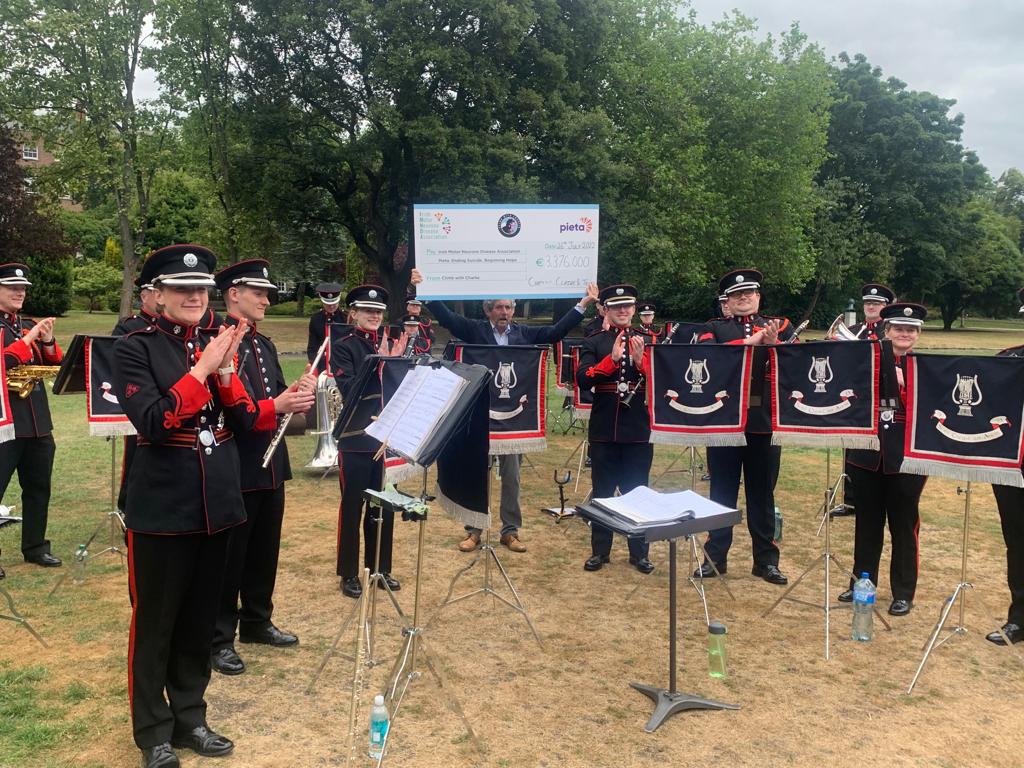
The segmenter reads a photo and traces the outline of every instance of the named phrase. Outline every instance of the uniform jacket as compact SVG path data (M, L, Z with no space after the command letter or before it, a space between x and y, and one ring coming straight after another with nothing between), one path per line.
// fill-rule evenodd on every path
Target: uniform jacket
M433 300L430 304L430 309L441 326L450 331L455 338L465 343L495 345L495 340L491 324L488 319L470 319L454 313L442 302ZM532 326L512 322L507 333L509 345L524 345L553 343L562 339L577 325L581 322L583 316L574 306L555 325L541 326Z
M875 340L881 339L883 320L867 323L856 323L848 329L855 334L859 334L859 338Z
M584 337L590 336L603 331L604 317L597 315L589 320L584 326L583 331Z
M239 376L259 414L253 429L236 433L241 470L241 487L243 492L275 489L292 477L287 447L283 439L278 446L268 467L263 469L263 457L272 440L278 425L273 399L288 388L279 360L276 348L270 338L257 331L255 325L250 325L238 351ZM233 326L238 324L238 318L228 315L226 323Z
M344 402L349 402L353 383L366 357L377 353L382 337L381 332L368 332L357 328L350 334L332 344L331 363L334 377ZM365 453L377 451L380 447L380 442L362 431L369 425L372 416L379 414L382 404L383 394L379 378L373 376L363 394L365 406L359 409L354 420L347 431L358 433L341 437L338 441L338 451ZM377 402L374 408L372 401L375 397Z
M120 319L111 332L111 336L122 336L144 328L155 323L158 316L153 315L142 309L140 309L139 313Z
M589 423L588 438L590 442L647 443L650 436L650 423L646 403L645 388L642 384L637 387L642 372L638 370L626 352L618 364L611 359L612 349L619 332L613 328L584 338L580 348L579 361L576 377L578 385L583 389L594 388L593 404ZM628 407L623 405L618 386L620 382L625 383L630 391L637 390ZM649 358L644 357L645 366L649 364Z
M906 391L904 386L900 386L897 401L898 405L894 411L886 409L881 410L878 428L880 450L847 449L846 454L847 461L855 466L872 471L882 470L886 474L899 474L904 454L905 435L907 426ZM895 363L906 373L905 358L896 358ZM883 398L889 396L883 393Z
M336 311L329 315L322 309L313 314L310 318L308 329L307 350L307 362L313 362L328 332L327 326L333 324L344 324L346 320L346 313L339 307ZM316 371L312 371L315 375L327 369L327 365L322 360Z
M138 432L136 453L130 469L125 517L128 529L145 533L213 533L246 520L241 492L239 454L234 434L254 428L260 415L237 374L233 374L228 387L222 387L216 374L202 384L188 373L201 351L216 334L193 326L179 325L161 316L154 325L120 338L115 346L115 391L126 413ZM203 433L214 438L208 446L203 441Z
M0 347L3 351L5 367L9 372L20 365L58 365L62 358L62 351L56 343L48 347L37 341L30 345L25 343L22 338L36 324L34 320L0 311ZM14 391L9 396L16 438L42 437L50 434L53 428L44 383L36 382L27 398L22 398Z
M736 316L729 318L715 318L708 321L698 337L698 343L739 344L765 327L768 320L781 320L778 337L780 342L784 342L793 336L793 327L787 318L775 318L755 314L747 316ZM770 378L773 374L768 363L767 347L757 346L754 350L752 362L751 403L748 412L746 432L753 434L771 434L770 405ZM758 375L759 370L764 372Z

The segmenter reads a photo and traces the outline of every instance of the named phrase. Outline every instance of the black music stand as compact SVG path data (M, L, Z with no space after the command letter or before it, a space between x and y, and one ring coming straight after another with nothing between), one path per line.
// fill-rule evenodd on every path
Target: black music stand
M742 520L739 510L727 510L722 514L694 519L683 519L669 523L653 526L639 526L628 523L616 516L610 514L592 503L576 507L578 514L592 523L598 523L629 538L643 538L647 541L669 541L669 688L632 682L630 686L655 701L655 709L644 728L649 733L654 731L667 719L678 712L688 710L737 710L739 706L682 693L677 690L677 540L718 528L736 525Z
M12 595L4 588L2 580L0 582L0 593L7 602L9 613L0 612L0 620L7 620L23 627L44 647L48 647L46 643L31 625L17 610ZM9 525L13 525L22 522L22 518L8 515L0 515L0 530ZM4 512L11 512L11 508L3 507Z

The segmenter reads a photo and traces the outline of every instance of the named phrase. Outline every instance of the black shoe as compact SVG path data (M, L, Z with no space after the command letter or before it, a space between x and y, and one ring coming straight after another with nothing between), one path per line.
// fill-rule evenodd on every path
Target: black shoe
M180 768L180 763L170 744L166 742L154 747L142 749L142 764L143 768Z
M855 516L855 508L846 504L841 504L832 509L830 512L831 517L836 518L834 517Z
M228 646L215 651L211 655L211 665L214 670L222 674L232 676L244 673L246 666L233 647Z
M263 644L278 647L286 647L298 644L299 640L295 635L281 630L271 623L258 629L239 629L239 639L241 643Z
M773 564L762 565L755 564L752 569L752 575L759 577L772 584L779 585L784 585L788 583L788 578L780 572L777 566Z
M381 572L381 581L387 584L388 588L393 592L399 591L401 589L401 585L399 581L391 576L391 574L386 572Z
M854 589L850 588L839 594L837 598L839 602L846 603L853 603L853 590Z
M891 604L888 610L888 614L895 616L902 616L906 615L910 612L913 605L912 601L903 599L894 599Z
M601 569L603 565L609 563L610 559L609 555L594 554L589 559L585 561L583 568L588 571L596 571Z
M206 726L199 726L185 733L173 736L171 743L175 748L187 748L202 756L209 757L215 757L229 754L234 748L233 742L227 738L213 731Z
M640 572L644 574L652 573L655 568L654 564L649 559L645 557L638 559L631 557L629 559L629 564L635 567Z
M703 482L710 482L711 478L711 477L710 473L706 473L701 476L700 480Z
M1001 633L997 630L986 635L987 640L997 645L1004 646L1007 644L1003 636L1004 634L1008 638L1010 643L1015 644L1024 640L1024 627L1008 621L1001 629Z
M0 579L6 578L4 577L6 576L5 572L1 566L0 569Z
M26 562L39 565L43 567L58 567L62 566L62 560L49 553L41 553L39 554L25 557Z
M359 577L347 577L342 579L341 590L344 595L354 598L360 598L362 594L362 586Z
M727 564L715 565L714 568L709 561L705 561L701 566L693 572L692 578L707 579L714 578L719 575L725 575L727 572Z

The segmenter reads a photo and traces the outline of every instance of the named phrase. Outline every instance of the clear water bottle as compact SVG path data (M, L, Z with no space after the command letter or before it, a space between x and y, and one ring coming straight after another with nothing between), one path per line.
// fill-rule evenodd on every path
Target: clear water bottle
M709 676L716 678L726 678L726 639L727 631L724 624L712 621L709 625L709 644L708 648L709 658Z
M873 617L876 595L876 589L866 572L861 574L861 578L855 582L853 590L853 610L852 639L856 641L868 641L872 639L873 631Z
M72 563L72 581L76 584L80 584L84 582L86 577L86 563L88 555L85 544L79 544Z
M389 727L389 713L384 703L384 696L379 694L375 696L370 716L369 731L369 745L368 756L374 760L379 760L382 754L385 740Z
M773 538L775 542L781 542L783 537L783 519L781 511L778 506L774 506L774 525L775 525Z

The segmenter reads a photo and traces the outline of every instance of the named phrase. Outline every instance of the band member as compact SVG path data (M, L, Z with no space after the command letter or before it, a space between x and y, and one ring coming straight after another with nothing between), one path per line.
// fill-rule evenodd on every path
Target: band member
M228 308L227 323L230 327L247 320L245 335L239 345L238 365L240 377L259 415L252 431L239 432L235 437L241 466L241 487L247 521L232 528L211 657L212 667L223 674L238 675L246 669L234 646L236 629L241 642L286 647L298 644L298 637L275 626L272 621L273 605L285 502L285 482L291 478L287 447L281 440L267 469L262 468L263 458L276 432L279 414L307 412L315 399L316 378L306 372L295 387L285 381L274 342L257 330L277 286L269 280L269 262L257 259L237 263L220 271L214 278Z
M737 269L723 276L719 284L719 294L726 296L725 308L729 316L710 320L698 338L699 343L742 344L757 346L752 363L751 393L745 433L746 447L707 447L711 499L734 509L737 504L740 480L742 472L747 506L747 525L752 540L753 558L752 574L772 584L785 585L788 580L779 570L779 549L774 539L774 491L779 469L781 449L771 444L770 400L766 384L769 373L765 346L787 341L794 335L789 319L769 317L760 314L762 272L754 269ZM733 537L733 529L729 527L710 531L705 547L709 560L693 575L707 578L715 576L713 564L722 575L727 571L727 558Z
M887 521L892 542L890 585L893 598L888 613L895 616L906 615L912 609L918 574L919 546L919 500L927 479L923 476L901 473L907 417L905 391L905 356L915 345L927 314L925 308L917 304L894 303L881 310L884 338L891 340L895 361L895 378L898 383L898 393L891 393L897 408L881 410L879 430L880 451L846 450L846 470L857 493L855 524L854 573L857 577L866 572L873 583L878 584L879 566L883 545L884 531ZM839 601L850 602L853 598L853 579L849 589L839 595Z
M881 283L868 283L862 286L862 296L864 316L864 321L853 325L848 329L861 338L875 340L881 338L881 312L884 307L896 301L896 295L891 289Z
M605 324L605 308L600 301L595 301L595 316L586 323L583 328L583 336L586 337L603 331Z
M0 499L4 495L16 470L21 488L21 512L22 516L21 547L24 561L46 567L60 567L63 561L51 554L46 534L55 446L52 434L52 422L45 389L41 381L36 381L26 398L11 393L10 402L16 438L0 444ZM60 364L62 353L53 336L54 318L47 318L37 322L20 315L30 283L28 266L18 263L0 264L0 347L3 351L6 369L9 375L19 366Z
M342 286L336 283L325 283L317 284L315 291L322 304L322 309L312 315L309 322L306 354L308 362L312 363L324 341L330 332L329 326L333 324L350 322L344 313L338 312L341 296ZM318 367L312 373L316 375L325 370L329 369L329 356L325 355Z
M639 305L638 313L640 320L639 331L643 333L649 337L648 343L657 343L659 337L663 334L663 329L654 325L655 312L656 306L651 303L644 303Z
M208 313L208 289L214 285L215 254L200 245L170 245L151 253L143 268L142 282L152 282L164 309L156 324L122 337L115 346L115 384L119 399L138 434L138 449L129 474L125 522L128 532L129 582L133 605L128 653L128 688L135 744L142 750L144 768L179 765L172 747L187 748L207 757L227 754L235 745L208 726L204 696L211 675L210 652L230 534L229 529L245 521L236 433L252 429L261 416L235 371L235 356L248 327L245 321L214 334L199 327Z
M649 443L650 425L643 384L645 335L629 330L636 307L637 290L632 285L614 285L601 290L600 297L610 324L610 329L587 337L582 344L576 377L580 387L595 390L588 432L592 464L593 498L612 497L617 489L623 494L648 482L654 447ZM592 555L582 566L588 571L596 571L609 562L613 535L611 529L594 523L591 528ZM640 573L650 574L655 568L648 557L649 544L644 540L628 539L629 561Z
M1012 597L1006 622L1000 629L987 634L986 639L998 645L1005 645L1008 640L1012 645L1024 640L1024 489L1002 485L993 485L993 491L997 504L1006 551L1007 565L1007 583ZM999 356L1024 357L1024 345L1000 351ZM1022 305L1020 311L1024 313L1024 288L1017 293Z
M469 319L453 313L443 302L435 301L429 304L440 325L448 330L454 338L470 344L507 345L551 344L560 340L582 321L588 304L596 300L598 293L597 284L590 283L582 299L554 325L532 326L513 322L515 307L515 299L493 299L482 302L486 319ZM527 548L519 538L519 530L522 524L522 513L520 503L520 474L521 454L509 454L497 456L501 481L500 517L502 525L499 541L511 551L518 553L525 552ZM462 552L471 552L479 547L481 530L466 525L466 537L458 546ZM412 272L412 283L417 286L422 280L422 274L415 268Z
M430 318L424 316L422 312L423 308L423 303L414 296L410 296L406 303L406 318L415 317L420 326L419 335L426 338L432 346L436 339Z
M374 563L377 538L376 510L371 511L364 499L364 491L370 488L381 489L383 480L383 458L375 458L381 444L363 431L373 415L367 410L365 422L350 425L350 433L338 439L338 456L340 468L341 498L339 513L337 556L337 573L341 578L341 590L346 596L358 598L362 593L359 575L359 528L361 518L364 538L364 567L379 571L392 591L400 590L400 582L391 576L392 560L393 511L381 511L380 558L378 565ZM334 344L331 359L335 380L344 399L350 397L350 389L366 357L373 354L403 355L408 338L404 335L390 343L381 327L388 300L388 291L377 285L361 285L348 292L345 302L352 312L356 327L353 332ZM379 395L380 389L379 378L374 380ZM368 391L364 396L376 394Z
M402 323L403 331L409 340L407 347L407 353L418 355L429 354L432 346L432 331L429 337L424 331L424 327L421 323L417 315L407 315L402 318Z
M134 331L139 330L155 323L161 312L161 308L156 299L157 292L151 283L141 283L137 277L134 284L139 288L139 298L140 308L138 313L125 318L120 319L111 332L112 336L121 336Z
M728 304L728 296L725 294L720 294L717 298L716 312L714 316L724 318L729 318L732 316Z

